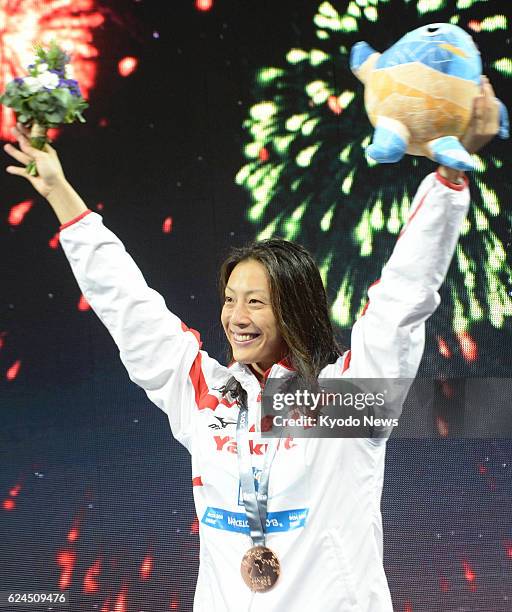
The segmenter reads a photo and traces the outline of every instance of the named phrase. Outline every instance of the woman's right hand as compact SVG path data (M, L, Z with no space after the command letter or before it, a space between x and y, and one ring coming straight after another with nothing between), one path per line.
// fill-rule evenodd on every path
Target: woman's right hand
M19 149L10 144L4 145L4 150L12 157L24 166L9 166L5 169L8 173L26 178L43 197L47 198L55 188L65 182L65 177L55 149L47 144L42 151L31 146L29 138L30 134L29 129L17 123L17 127L12 130L18 141ZM37 168L38 176L30 176L26 170L25 166L33 160Z

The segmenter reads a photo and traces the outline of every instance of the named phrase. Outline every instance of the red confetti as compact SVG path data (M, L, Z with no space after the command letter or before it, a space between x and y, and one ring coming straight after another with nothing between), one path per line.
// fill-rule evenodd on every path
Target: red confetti
M506 554L509 559L512 559L512 541L506 541L504 542L505 550Z
M470 20L468 23L468 28L471 29L476 32L480 32L481 30L481 22L476 20Z
M10 381L14 380L17 376L19 372L21 365L21 360L17 360L7 371L6 375L6 379Z
M444 357L448 359L452 357L452 352L443 337L437 336L438 346L439 353Z
M170 600L169 610L179 610L179 601L177 593L172 596L171 602Z
M213 5L213 0L195 0L195 6L198 11L202 11L204 12L209 11L212 9Z
M113 612L127 612L127 595L126 590L127 590L126 586L124 586L121 591L118 595L115 604Z
M447 381L443 381L441 387L442 392L443 396L447 398L447 399L451 399L455 396L455 391L453 385Z
M334 95L330 95L327 100L327 104L329 108L333 113L338 115L342 113L343 112L343 108L340 104L338 98Z
M163 223L162 228L163 233L171 233L173 225L173 219L171 216L167 216L169 217L166 217Z
M50 248L55 249L57 249L59 245L59 240L60 232L58 232L50 239L49 244Z
M83 592L86 594L97 592L99 589L99 585L95 578L100 575L101 567L101 558L98 558L91 567L89 567L85 575L84 579L83 588Z
M76 560L76 556L75 552L68 550L62 550L58 552L56 562L62 569L61 575L59 581L59 587L62 591L70 587L71 581L73 571Z
M193 521L190 528L190 534L195 535L197 535L199 532L199 522L197 516Z
M476 585L475 583L476 579L476 575L469 563L465 560L463 560L462 563L464 571L464 576L466 580L469 584L471 590L474 591L476 590Z
M413 608L411 603L412 602L406 601L404 605L404 612L413 612Z
M99 120L98 126L103 128L108 126L109 122L107 118L103 117Z
M29 212L33 205L33 200L27 200L15 205L10 209L8 217L8 221L9 225L14 226L20 225L23 221L25 216Z
M101 202L96 205L97 210L102 211L104 208L104 204Z
M438 415L436 417L436 426L440 437L446 438L448 436L449 432L449 428L448 424L443 418Z
M110 612L110 598L107 598L104 602L100 612Z
M446 577L442 576L440 578L440 590L444 593L448 592L450 589L450 583L448 579Z
M57 139L61 132L60 128L49 128L47 132L47 136L50 141L52 142Z
M69 532L67 536L67 540L70 542L74 542L78 539L79 533L78 529L76 528L72 528Z
M16 505L13 499L5 499L2 505L5 511L10 511L14 509Z
M469 333L465 331L457 333L457 337L462 354L464 358L467 362L474 362L478 357L478 348L476 343Z
M124 77L128 76L134 72L138 65L138 59L132 56L127 56L119 61L118 66L118 70L120 75Z
M80 533L80 527L82 519L82 513L80 513L75 519L70 530L67 535L67 540L70 542L74 542L78 540Z
M259 151L258 156L260 161L262 162L266 162L268 161L270 156L269 153L268 149L266 147L262 147Z
M479 463L478 469L480 474L484 475L486 474L488 470L487 469L484 465L480 464Z
M141 565L140 570L140 576L141 580L148 580L150 576L152 570L153 562L153 558L149 555L147 555L144 559Z
M79 311L86 311L90 309L91 308L89 304L83 295L81 295L80 298L79 302L77 307Z
M1 332L0 335L0 349L2 349L4 345L4 339L7 335L7 332Z
M19 493L21 489L21 485L18 484L9 491L9 495L12 497L16 497Z

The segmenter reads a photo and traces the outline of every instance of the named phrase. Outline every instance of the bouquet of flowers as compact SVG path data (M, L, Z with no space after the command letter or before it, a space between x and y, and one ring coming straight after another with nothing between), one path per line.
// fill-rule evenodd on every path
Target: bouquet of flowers
M69 56L60 48L56 42L52 42L49 49L45 50L40 45L36 46L36 56L33 64L28 67L28 75L22 78L16 78L8 84L5 91L0 97L0 102L14 110L20 123L31 126L30 141L32 146L41 150L49 142L47 131L64 123L72 123L77 119L82 122L86 122L81 113L88 105L81 94L78 82L73 79ZM27 167L28 173L33 176L37 175L35 163L31 162Z

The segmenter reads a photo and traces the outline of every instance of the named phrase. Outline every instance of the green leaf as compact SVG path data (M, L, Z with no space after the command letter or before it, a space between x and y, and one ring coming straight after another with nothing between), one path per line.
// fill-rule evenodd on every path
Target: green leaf
M48 102L43 101L36 99L34 99L31 104L32 108L36 111L47 111L48 109Z
M68 89L64 88L57 88L52 91L52 97L58 100L63 105L67 107L71 104L72 96Z
M27 173L31 176L38 176L37 169L35 162L32 160L26 167Z
M64 121L65 115L66 114L58 112L55 112L51 113L47 113L46 116L48 122L53 123L60 123Z

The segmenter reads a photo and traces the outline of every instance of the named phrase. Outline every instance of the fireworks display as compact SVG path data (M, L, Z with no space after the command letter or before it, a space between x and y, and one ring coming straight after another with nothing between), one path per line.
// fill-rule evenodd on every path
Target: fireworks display
M368 286L377 278L407 217L411 201L421 178L435 166L422 158L407 156L399 164L377 165L364 154L372 132L364 110L363 89L350 71L348 60L351 47L361 39L383 52L409 29L423 24L446 21L470 31L482 53L486 73L506 103L512 75L512 59L507 17L496 11L497 3L472 0L356 0L348 2L321 2L313 21L317 42L311 49L291 48L282 64L262 68L256 76L255 95L257 101L250 109L245 125L250 140L245 145L246 162L235 178L250 194L252 201L247 217L256 228L260 239L276 235L302 243L315 254L332 303L332 319L342 328L350 328L366 304ZM512 214L510 177L503 170L510 162L507 142L497 141L474 157L475 169L472 190L472 202L452 266L442 290L442 306L430 324L430 333L436 337L441 356L458 355L469 369L477 360L480 373L499 373L500 365L495 359L477 359L477 337L488 325L510 335L512 311L512 274L510 252Z

